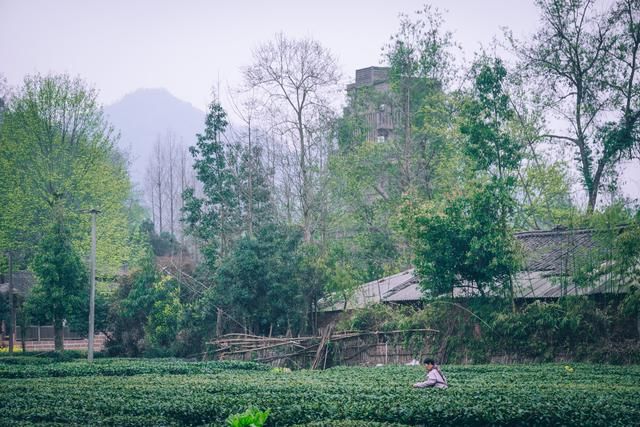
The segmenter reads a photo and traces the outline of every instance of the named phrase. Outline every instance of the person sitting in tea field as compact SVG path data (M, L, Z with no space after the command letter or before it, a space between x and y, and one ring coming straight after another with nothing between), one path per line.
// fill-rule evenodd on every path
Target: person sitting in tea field
M422 362L427 372L426 381L422 382L415 383L412 387L419 388L433 387L436 388L447 388L448 384L446 379L433 359L427 358Z

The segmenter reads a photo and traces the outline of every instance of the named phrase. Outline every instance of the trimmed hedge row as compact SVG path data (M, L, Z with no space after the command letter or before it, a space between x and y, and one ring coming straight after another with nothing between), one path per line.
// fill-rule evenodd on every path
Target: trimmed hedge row
M640 366L621 367L580 364L570 367L554 364L494 366L447 366L443 369L452 387L446 390L414 389L410 385L424 377L424 371L418 367L335 368L324 371L273 371L261 365L232 362L203 362L104 360L91 365L81 362L29 366L29 376L19 374L10 380L7 373L0 381L0 418L10 424L93 425L143 426L150 425L223 425L227 417L251 407L272 410L266 425L358 426L445 425L475 426L494 425L535 425L544 426L577 425L625 426L640 425ZM56 367L66 374L52 378L51 367ZM26 366L6 365L2 368L21 370Z
M186 375L209 374L227 370L250 370L254 371L269 370L268 366L253 362L231 361L191 362L157 359L145 360L107 359L97 360L91 364L84 361L72 361L61 363L56 363L46 359L28 357L0 358L0 378L27 378L105 376L129 376L146 374L169 375Z

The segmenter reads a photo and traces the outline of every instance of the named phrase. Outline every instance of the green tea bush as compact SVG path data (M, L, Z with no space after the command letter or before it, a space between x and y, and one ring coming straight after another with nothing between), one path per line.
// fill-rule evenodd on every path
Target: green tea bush
M265 426L379 426L396 427L412 425L501 426L558 426L562 425L625 426L640 425L640 366L617 367L608 365L566 364L442 366L450 385L447 390L411 388L412 384L425 376L422 367L392 366L377 368L338 367L322 371L297 370L284 374L252 365L209 362L190 363L167 360L107 360L92 364L73 362L26 366L4 365L4 369L31 368L30 375L0 376L0 425L111 425L126 426L159 425L225 425L227 419L247 408L271 408ZM64 375L51 375L54 366L64 370Z
M270 370L269 366L252 362L233 361L189 362L157 359L147 360L108 359L100 360L90 363L84 361L57 363L52 359L40 359L44 362L35 364L29 362L34 358L15 358L14 364L0 364L0 378L29 378L62 377L109 376L130 376L147 374L168 375L211 374L226 370L244 370L259 371Z

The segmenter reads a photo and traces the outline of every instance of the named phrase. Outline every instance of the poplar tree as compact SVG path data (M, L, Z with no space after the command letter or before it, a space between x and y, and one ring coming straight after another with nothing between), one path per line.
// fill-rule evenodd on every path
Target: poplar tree
M263 96L262 100L267 108L274 116L276 125L284 139L283 151L287 151L291 160L291 174L285 178L296 193L298 207L301 212L305 243L309 243L321 215L320 176L325 169L329 142L327 124L331 121L333 114L330 98L331 92L335 89L340 77L335 57L317 41L312 39L290 39L279 33L274 40L260 45L253 52L254 63L245 70L245 79L249 87L254 88Z

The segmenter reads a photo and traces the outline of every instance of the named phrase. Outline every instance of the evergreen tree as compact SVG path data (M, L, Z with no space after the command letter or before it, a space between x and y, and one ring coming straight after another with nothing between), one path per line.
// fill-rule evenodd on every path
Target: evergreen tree
M299 249L302 242L301 234L287 227L274 224L257 230L254 238L246 236L240 239L232 251L222 262L215 276L216 285L206 291L204 309L210 312L216 307L221 307L230 319L234 319L236 323L229 325L236 329L240 324L255 334L283 334L294 331L305 324L305 283L310 279L299 273L300 255ZM218 325L219 330L224 330L224 325Z
M226 254L238 232L239 224L237 188L237 179L233 172L232 165L238 160L232 157L233 153L223 142L222 138L228 125L227 114L217 101L213 101L210 105L205 121L205 128L203 133L197 135L197 144L189 148L194 160L194 170L203 187L203 196L198 198L194 188L188 188L183 195L185 206L183 210L183 219L187 225L187 231L193 234L204 242L204 254L208 261L210 269L216 264L217 260Z

